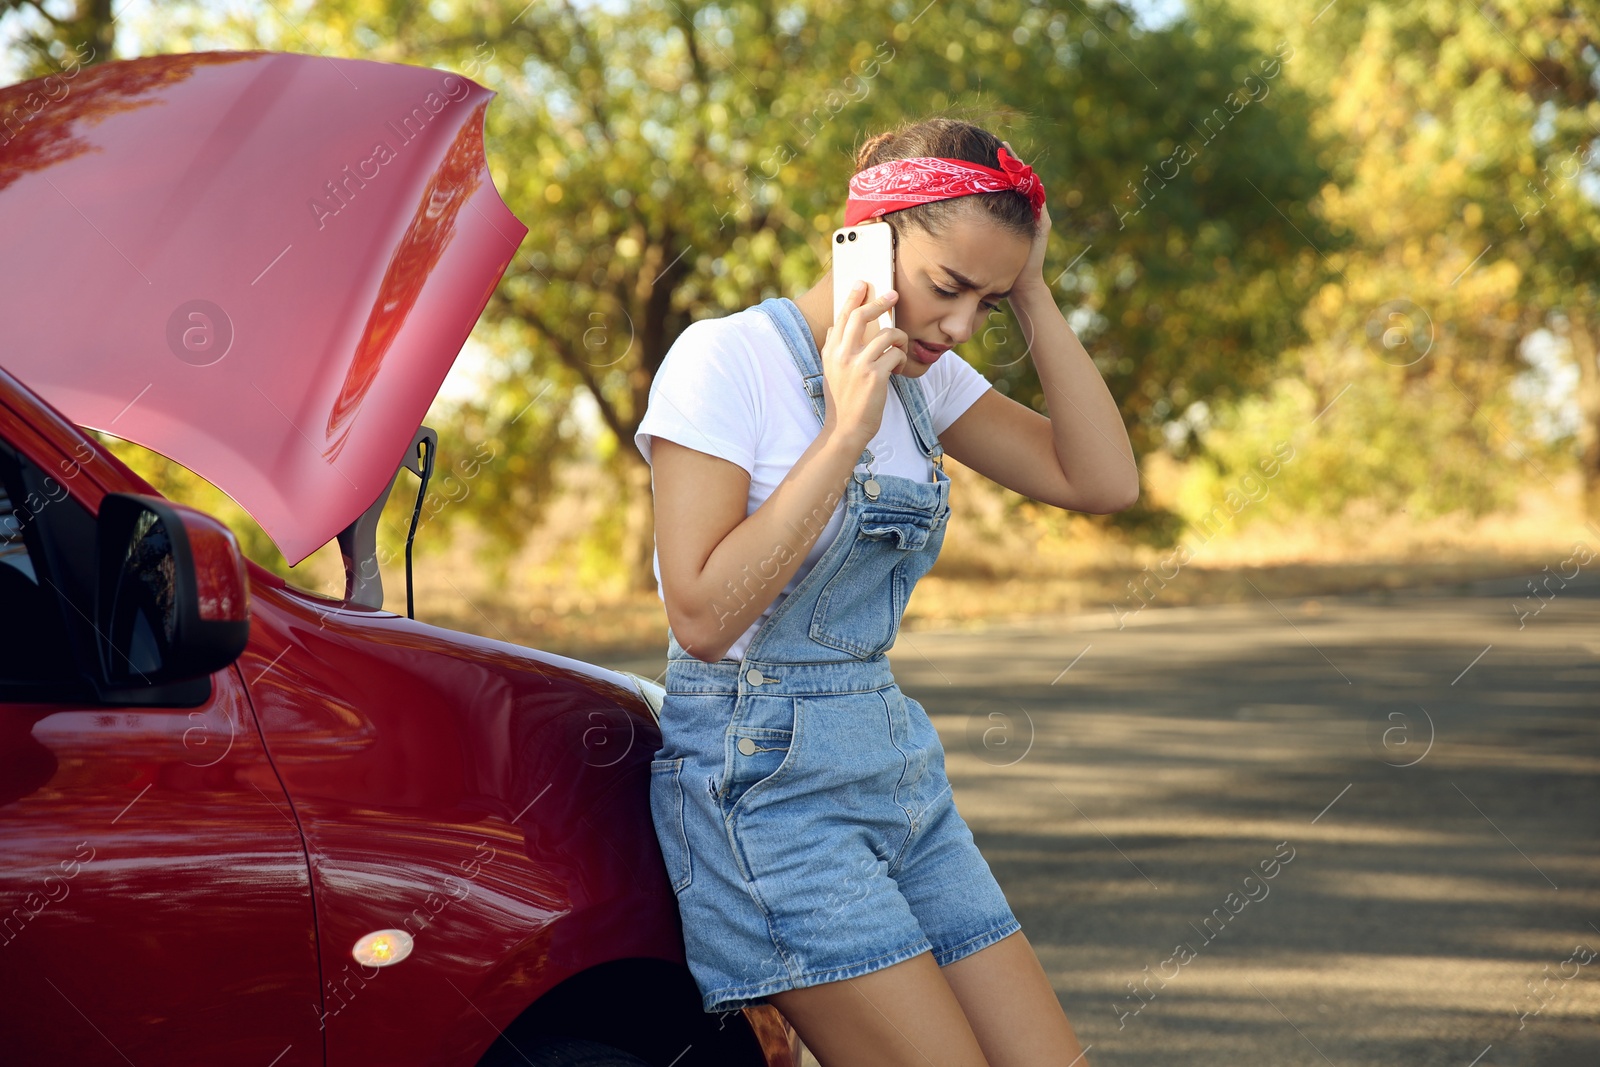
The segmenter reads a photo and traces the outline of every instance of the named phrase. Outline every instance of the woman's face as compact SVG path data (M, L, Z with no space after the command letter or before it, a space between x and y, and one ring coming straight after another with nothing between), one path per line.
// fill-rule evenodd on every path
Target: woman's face
M1017 281L1028 260L1032 243L975 214L962 214L936 239L914 226L906 227L896 245L895 288L900 296L894 310L896 326L907 333L912 347L898 372L908 377L920 377L932 366L917 357L930 355L918 342L940 351L968 340Z

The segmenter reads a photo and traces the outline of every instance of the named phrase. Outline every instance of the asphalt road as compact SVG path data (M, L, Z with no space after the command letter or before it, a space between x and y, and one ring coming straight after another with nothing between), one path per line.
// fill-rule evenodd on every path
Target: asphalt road
M1595 1067L1600 1057L1600 559L1574 558L1535 574L1427 593L1399 592L1144 611L1120 618L1083 616L1023 627L902 633L891 657L899 684L927 708L942 735L956 798L1096 1067L1159 1065ZM665 665L660 657L615 664L655 676ZM1546 579L1536 600L1526 583Z

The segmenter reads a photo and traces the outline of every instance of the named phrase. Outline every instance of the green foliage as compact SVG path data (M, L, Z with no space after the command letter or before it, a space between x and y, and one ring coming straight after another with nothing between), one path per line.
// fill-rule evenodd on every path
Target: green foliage
M582 437L571 411L572 390L559 390L554 382L541 382L529 368L533 360L528 350L498 340L495 328L482 323L474 335L491 352L504 354L491 362L480 395L466 402L436 401L424 423L439 431L440 449L418 531L418 541L443 544L465 524L486 534L480 544L480 562L502 569L556 497L558 472Z
M87 66L114 60L115 19L112 5L104 0L67 0L46 5L40 0L0 0L0 24L6 27L12 43L11 65L19 71L18 82L74 71L78 65Z
M1206 453L1192 465L1176 506L1190 526L1198 529L1219 508L1228 509L1234 530L1257 522L1292 523L1308 519L1338 521L1358 505L1366 512L1404 512L1421 521L1459 512L1475 517L1512 504L1528 469L1517 449L1494 431L1505 412L1475 410L1464 394L1444 394L1410 382L1398 369L1371 368L1351 374L1348 386L1329 396L1320 395L1301 377L1283 377L1261 394L1225 409L1205 436Z

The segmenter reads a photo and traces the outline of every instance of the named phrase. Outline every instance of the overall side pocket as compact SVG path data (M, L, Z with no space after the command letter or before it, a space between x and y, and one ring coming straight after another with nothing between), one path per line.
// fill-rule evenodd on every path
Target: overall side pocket
M693 875L692 864L685 823L685 799L680 778L684 757L674 759L659 759L651 761L650 805L653 824L673 892L678 895L691 884Z

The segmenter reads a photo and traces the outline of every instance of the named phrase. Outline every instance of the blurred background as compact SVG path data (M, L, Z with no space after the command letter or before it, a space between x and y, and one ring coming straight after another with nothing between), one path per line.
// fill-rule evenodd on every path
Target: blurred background
M1482 7L1431 2L1199 0L1156 3L840 2L394 2L0 0L0 80L7 84L109 60L164 52L265 49L410 63L457 72L495 90L485 136L500 194L531 230L429 414L442 446L416 538L417 618L576 655L665 646L665 620L653 581L649 470L631 442L661 358L687 323L807 289L827 268L825 235L840 223L855 148L903 119L952 113L1007 139L1045 181L1054 227L1045 270L1062 309L1116 395L1141 463L1143 490L1137 507L1108 517L1068 513L1021 498L952 463L956 514L941 559L909 604L907 630L992 619L1242 600L1262 589L1299 597L1523 574L1600 549L1600 309L1600 15L1592 6L1509 0ZM250 556L302 586L338 594L343 578L333 543L291 571L256 524L221 493L147 451L106 440L161 490L229 521ZM1003 308L959 352L1004 393L1046 411L1017 323ZM390 608L404 612L403 546L417 487L408 473L391 494L382 533Z

